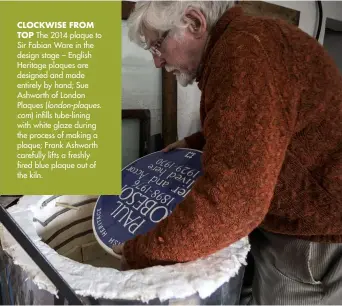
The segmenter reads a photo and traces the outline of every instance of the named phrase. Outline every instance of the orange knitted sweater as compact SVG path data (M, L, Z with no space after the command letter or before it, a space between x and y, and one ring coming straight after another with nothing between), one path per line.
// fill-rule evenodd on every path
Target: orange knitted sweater
M257 17L244 16L240 7L234 7L225 13L212 31L210 41L202 61L200 74L197 80L202 93L200 110L203 131L185 139L192 148L203 149L203 176L198 179L190 192L169 217L160 222L152 231L127 242L123 252L131 268L142 268L154 265L191 261L210 254L229 245L246 236L254 229L259 226L269 231L317 241L342 242L342 78L333 61L314 39L296 27L279 20Z

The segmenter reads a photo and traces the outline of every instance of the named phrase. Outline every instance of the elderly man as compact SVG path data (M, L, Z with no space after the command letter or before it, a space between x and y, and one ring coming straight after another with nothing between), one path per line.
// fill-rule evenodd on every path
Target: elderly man
M160 222L155 229L128 242L114 250L121 253L131 269L190 261L213 253L250 234L250 238L255 265L252 304L336 304L342 302L342 78L334 63L319 43L301 30L282 21L244 15L239 7L233 7L229 2L207 1L189 1L143 2L137 4L128 21L130 38L139 45L151 51L156 67L172 71L183 87L196 81L202 94L200 104L202 131L169 146L164 151L178 147L187 147L203 150L203 176L198 179L190 192L169 217Z

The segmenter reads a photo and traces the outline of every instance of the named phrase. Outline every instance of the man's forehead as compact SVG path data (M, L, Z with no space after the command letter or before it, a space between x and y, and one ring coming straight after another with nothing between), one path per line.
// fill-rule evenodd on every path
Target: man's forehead
M144 27L143 30L143 34L145 38L146 42L152 42L158 39L159 37L160 39L160 35L158 31L150 29L146 27Z

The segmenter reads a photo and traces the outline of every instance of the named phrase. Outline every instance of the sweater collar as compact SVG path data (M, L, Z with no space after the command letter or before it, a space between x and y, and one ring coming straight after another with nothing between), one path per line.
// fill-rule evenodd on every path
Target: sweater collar
M215 26L214 26L209 34L208 41L203 54L199 67L196 78L196 82L200 85L203 73L204 66L207 61L212 50L216 43L232 21L243 14L243 9L239 6L235 6L227 10L221 17L217 22Z

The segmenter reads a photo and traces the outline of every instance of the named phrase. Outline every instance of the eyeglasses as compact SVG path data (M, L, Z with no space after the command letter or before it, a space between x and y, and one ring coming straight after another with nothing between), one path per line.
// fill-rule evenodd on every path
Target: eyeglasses
M165 32L158 40L153 43L149 49L149 50L152 54L157 56L159 57L161 56L161 52L160 49L162 44L168 35L170 31L171 30L169 30Z

